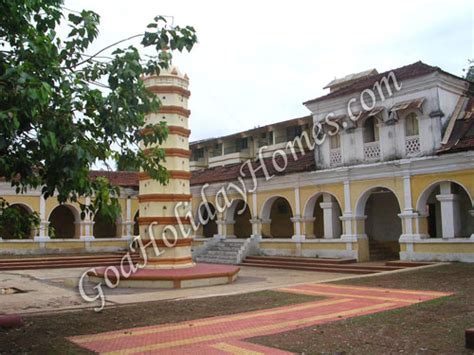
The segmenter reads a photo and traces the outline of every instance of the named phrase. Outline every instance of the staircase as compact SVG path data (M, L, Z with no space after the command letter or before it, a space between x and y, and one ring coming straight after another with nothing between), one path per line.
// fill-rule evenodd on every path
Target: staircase
M372 274L387 271L399 270L408 266L395 264L387 265L371 265L357 264L355 259L324 259L297 257L280 257L258 256L248 256L240 265L247 266L296 270L309 271L332 272L338 273L359 274Z
M222 239L216 243L212 245L205 251L196 257L195 260L198 262L206 263L225 264L238 264L240 260L240 255L246 244L248 240L230 239Z
M122 257L126 254L113 253L115 254L87 255L65 256L46 256L26 258L0 258L0 271L22 270L31 269L71 268L120 265ZM133 254L132 259L135 264L139 259L139 254Z

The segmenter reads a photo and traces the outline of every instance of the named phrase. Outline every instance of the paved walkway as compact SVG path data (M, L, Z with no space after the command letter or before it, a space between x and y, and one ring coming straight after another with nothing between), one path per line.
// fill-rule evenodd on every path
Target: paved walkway
M27 292L10 295L1 295L1 301L0 314L50 313L57 310L91 308L98 306L98 302L88 303L81 299L77 286L78 280L88 268L69 268L67 269L55 269L21 270L0 272L0 289L14 287ZM131 289L123 288L109 289L103 285L103 289L106 295L106 306L123 305L132 303L174 299L182 299L253 292L261 290L278 288L301 283L313 283L333 280L343 278L353 277L353 275L334 273L246 267L242 267L237 280L233 284L185 289ZM93 297L97 294L93 288L96 284L88 282L85 287L87 293Z
M358 316L399 308L449 295L439 292L404 290L307 283L296 286L274 289L278 291L327 297L322 300L294 305L238 314L194 320L173 324L168 324L130 329L99 334L73 337L69 339L80 346L96 352L111 354L136 354L149 353L174 354L289 354L286 352L246 342L246 338L273 334Z

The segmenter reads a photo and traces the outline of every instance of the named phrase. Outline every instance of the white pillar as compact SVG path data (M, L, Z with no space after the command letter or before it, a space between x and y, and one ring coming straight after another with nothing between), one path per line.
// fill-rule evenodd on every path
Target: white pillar
M451 182L444 182L440 184L440 194L436 195L436 199L440 202L441 206L441 212L442 234L443 239L450 239L454 238L459 235L461 228L461 221L460 217L459 204L459 196L451 193Z
M292 238L292 239L297 240L303 240L305 236L302 236L301 227L301 222L300 199L300 192L299 187L295 187L294 191L295 195L295 214L293 218L291 218L291 220L294 224L294 234Z
M337 211L337 203L331 200L331 197L328 195L323 195L323 202L320 203L320 207L323 209L324 225L324 238L327 239L338 238L341 232L340 230L339 217Z
M217 232L217 236L223 238L225 237L226 233L226 221L222 219L217 219L216 222L218 231Z
M39 241L51 240L50 239L48 235L49 222L46 218L46 203L44 197L40 193L40 210L39 212L40 222L38 235L34 235L34 240Z
M259 218L253 217L254 218L250 219L250 223L252 224L252 236L261 236L261 221Z
M344 184L344 211L343 216L340 217L340 219L344 224L344 235L341 237L352 237L353 232L352 231L352 220L353 214L352 216L350 189L350 184L349 180L345 180L343 184Z
M80 239L83 240L93 240L95 239L93 235L93 228L94 222L91 218L90 214L86 212L84 220L80 222L82 229L81 227L81 232ZM90 205L90 197L86 197L85 200L85 205L88 206Z

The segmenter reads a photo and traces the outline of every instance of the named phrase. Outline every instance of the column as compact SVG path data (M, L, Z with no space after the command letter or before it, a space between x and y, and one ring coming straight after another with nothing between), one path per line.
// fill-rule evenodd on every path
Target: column
M292 223L293 221L294 227L294 234L292 237L293 240L297 240L299 241L304 240L304 235L302 235L301 225L302 217L301 219L300 202L300 192L299 187L295 187L294 191L295 195L295 214L293 218L291 218Z
M226 221L221 218L223 217L218 217L218 219L216 219L217 229L218 229L217 234L215 237L225 238L227 230L226 225Z
M349 179L343 182L344 186L344 210L343 215L339 218L343 223L344 234L340 237L347 239L348 238L352 238L353 234L352 222L353 218L351 206L350 185Z
M46 202L43 196L40 193L40 211L39 215L40 219L40 223L39 227L38 234L37 236L35 232L34 240L37 241L43 241L50 240L50 237L48 236L49 222L46 218Z
M261 236L262 234L262 220L257 217L253 217L250 221L252 225L252 236Z
M461 224L459 207L459 196L451 193L451 182L444 182L440 184L440 194L436 195L436 199L440 202L441 206L442 235L443 239L450 239L454 238L459 235Z
M126 218L124 222L122 222L122 237L127 239L131 239L133 235L132 230L133 232L133 228L134 222L132 219L131 206L131 200L130 196L129 196L126 201Z
M86 241L95 239L93 235L93 228L94 222L91 218L91 214L90 213L86 213L83 221L77 223L81 224L81 230L80 239ZM88 206L90 205L90 197L86 197L85 201L85 205Z
M422 218L426 218L426 216L421 216L419 212L415 212L412 205L411 178L408 172L407 174L403 176L404 196L404 207L402 211L398 216L402 221L402 234L399 241L408 243L407 245L407 249L413 249L413 245L409 243L413 241L415 239L419 239L428 237L429 236L420 234L420 221Z
M323 197L323 202L320 203L320 207L323 209L324 225L324 238L327 239L338 238L341 232L340 230L339 217L337 211L337 202L332 200L331 196L324 194Z
M301 241L305 239L305 237L302 233L301 228L301 224L302 220L301 216L298 215L290 219L293 222L294 226L294 230L295 234L292 237L293 240Z

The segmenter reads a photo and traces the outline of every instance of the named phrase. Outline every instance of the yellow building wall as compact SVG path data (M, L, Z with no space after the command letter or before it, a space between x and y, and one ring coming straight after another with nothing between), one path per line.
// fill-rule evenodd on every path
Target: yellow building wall
M427 188L436 183L444 181L449 181L460 184L466 189L470 196L473 201L474 199L474 169L467 169L467 170L445 173L430 174L416 175L411 177L412 200L412 204L413 208L416 208L419 199L421 195Z
M344 202L344 188L342 183L334 184L316 185L301 187L300 189L301 213L304 214L304 209L310 198L319 193L329 193L335 197L342 211L345 209Z
M403 179L395 177L389 179L385 178L381 179L361 180L357 181L351 181L350 184L352 211L355 212L359 200L365 192L373 188L378 187L383 187L388 189L392 191L396 196L400 206L400 210L404 210L404 192Z

